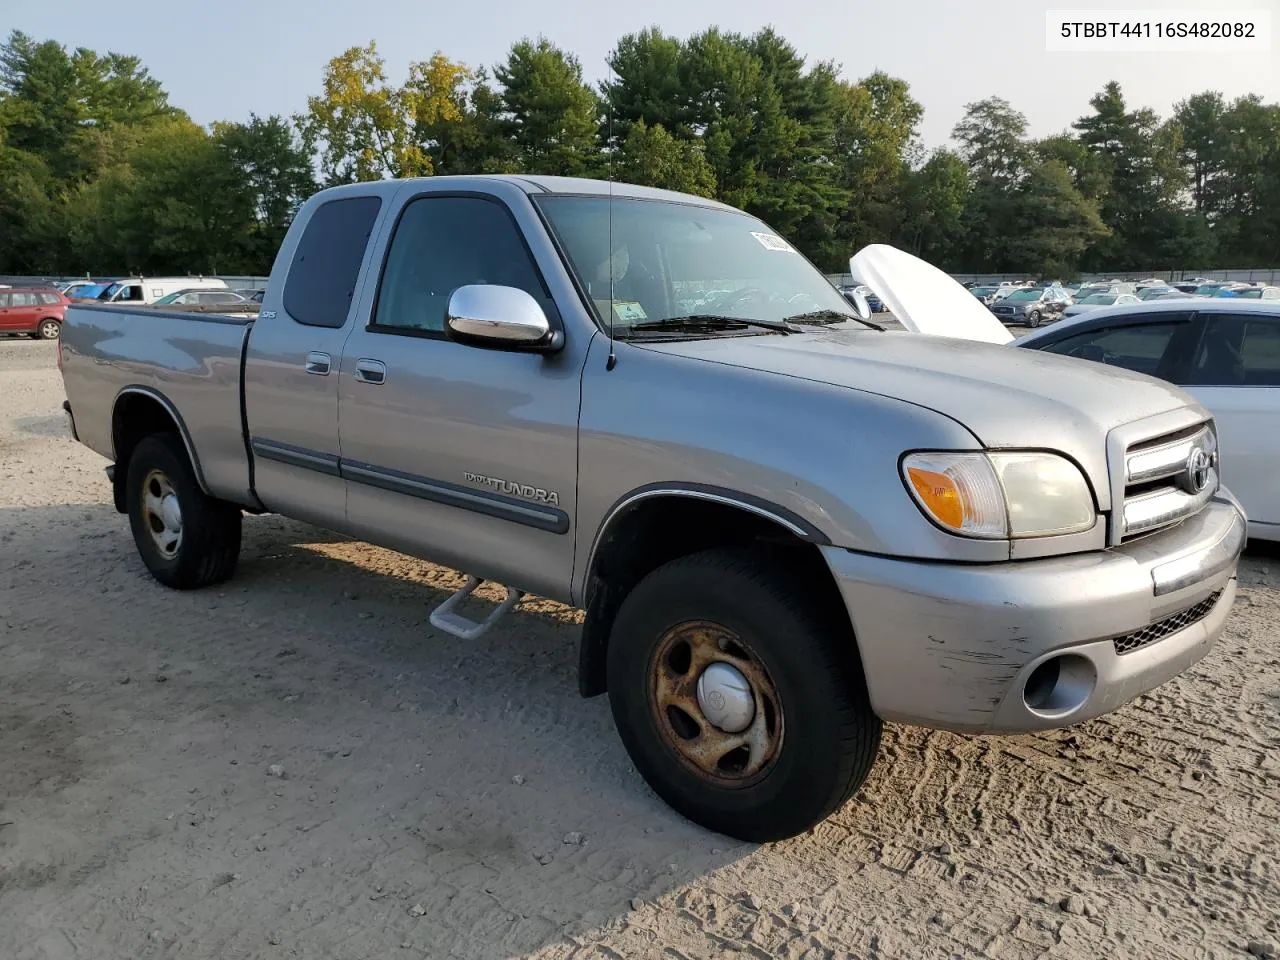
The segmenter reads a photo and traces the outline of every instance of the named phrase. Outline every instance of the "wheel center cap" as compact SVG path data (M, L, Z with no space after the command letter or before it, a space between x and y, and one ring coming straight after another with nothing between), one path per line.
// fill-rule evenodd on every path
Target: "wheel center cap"
M707 667L699 678L697 685L697 698L699 706L708 720L719 729L728 733L738 733L748 728L754 718L755 710L754 698L749 682L739 670L728 663L716 662Z
M180 505L176 495L170 494L163 498L161 506L162 518L167 529L174 531L179 530L182 524Z

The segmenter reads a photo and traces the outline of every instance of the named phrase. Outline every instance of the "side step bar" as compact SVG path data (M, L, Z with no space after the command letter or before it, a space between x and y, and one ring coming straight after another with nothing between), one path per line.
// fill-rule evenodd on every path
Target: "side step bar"
M485 634L514 608L523 597L523 592L506 586L507 596L483 621L478 623L452 611L461 603L466 600L483 581L471 575L467 575L466 583L444 601L430 614L429 621L436 628L461 639L468 640L477 639Z

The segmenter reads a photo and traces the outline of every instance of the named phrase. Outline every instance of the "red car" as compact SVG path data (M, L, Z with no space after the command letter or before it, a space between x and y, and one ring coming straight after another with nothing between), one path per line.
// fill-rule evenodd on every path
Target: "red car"
M55 339L59 337L65 310L70 301L53 287L25 288L0 288L0 335L23 334L42 339Z

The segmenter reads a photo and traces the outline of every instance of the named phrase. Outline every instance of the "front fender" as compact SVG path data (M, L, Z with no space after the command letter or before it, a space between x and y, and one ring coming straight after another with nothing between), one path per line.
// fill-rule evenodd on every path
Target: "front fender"
M609 343L602 338L592 346L584 371L580 426L578 515L573 597L582 603L596 542L609 523L636 497L663 488L717 496L749 511L764 512L801 538L870 553L916 558L992 562L1009 558L1008 543L964 539L944 533L925 519L906 490L897 470L902 452L912 449L981 449L977 439L961 424L935 411L895 398L772 373L656 351L621 341L615 345L618 362L611 371L605 365Z

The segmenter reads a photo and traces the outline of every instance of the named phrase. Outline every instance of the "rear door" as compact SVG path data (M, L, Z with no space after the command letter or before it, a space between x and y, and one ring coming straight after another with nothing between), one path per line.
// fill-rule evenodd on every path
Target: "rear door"
M268 509L332 528L342 528L345 516L345 485L339 474L338 399L338 368L344 341L351 331L351 315L366 268L370 237L377 228L384 204L374 188L368 194L354 193L318 203L298 214L305 226L299 237L289 234L278 261L290 264L282 286L274 283L250 334L245 363L245 409L254 465L254 481L257 494Z
M0 331L5 332L10 332L18 330L18 321L14 319L11 303L12 294L6 291L0 291Z
M9 311L9 328L16 331L26 332L35 330L41 317L41 302L38 294L32 291L12 291L9 295L10 300Z
M1268 536L1280 535L1280 408L1280 315L1211 312L1200 315L1204 333L1180 383L1213 413L1218 424L1223 483L1241 500L1251 524L1269 524Z

